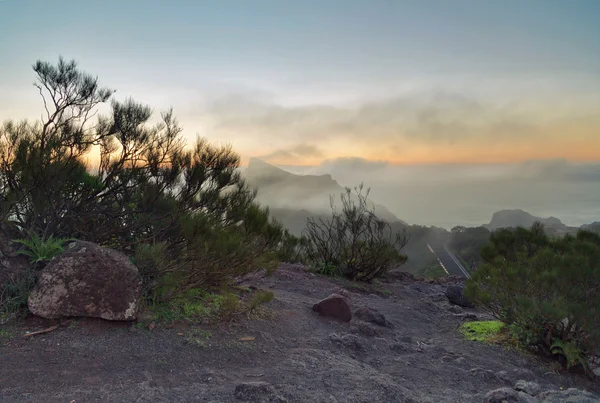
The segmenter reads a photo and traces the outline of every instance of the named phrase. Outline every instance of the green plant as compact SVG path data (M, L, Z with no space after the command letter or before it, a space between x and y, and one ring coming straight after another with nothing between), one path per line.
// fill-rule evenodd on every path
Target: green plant
M0 329L0 338L9 338L13 335L12 334L8 329Z
M473 322L468 322L463 324L459 327L459 331L469 340L473 341L488 342L495 340L498 335L504 328L504 323L497 321L475 321Z
M210 347L209 341L213 335L209 332L201 329L195 328L191 328L188 332L184 333L184 337L187 343L194 345L201 348L206 348Z
M223 320L229 320L238 312L240 305L240 301L239 296L235 294L230 292L226 292L222 294L222 299L219 308L219 317Z
M551 344L550 351L554 354L562 356L565 360L567 369L580 365L581 365L587 373L589 370L587 360L586 361L585 356L580 348L576 343L569 341L564 341L557 339Z
M31 268L18 275L14 275L7 280L0 288L0 316L13 317L21 315L27 312L27 302L30 293L37 281L37 273Z
M334 277L340 274L337 266L332 263L320 262L322 263L317 264L315 269L314 270L316 273L327 276Z
M249 303L249 308L248 306L249 311L253 311L260 306L273 300L274 296L274 294L272 291L260 290L253 296Z
M49 261L64 251L64 244L75 239L69 238L56 238L52 235L46 238L41 237L36 234L33 234L30 239L15 239L14 242L22 244L28 249L18 251L17 253L25 255L29 257L32 263L37 263Z
M332 266L336 267L336 271L348 279L367 282L383 275L391 268L403 264L407 258L399 252L408 243L408 237L405 232L394 232L389 223L377 217L368 200L369 189L364 194L362 184L353 191L349 187L341 196L342 208L340 212L336 211L334 197L330 198L332 214L330 219L318 219L308 218L304 233L305 243L304 253L308 261L327 273L333 272Z

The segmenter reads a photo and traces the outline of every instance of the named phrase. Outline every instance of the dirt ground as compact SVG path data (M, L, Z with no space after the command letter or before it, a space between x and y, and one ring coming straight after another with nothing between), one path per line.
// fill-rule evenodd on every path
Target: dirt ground
M480 311L452 309L443 294L444 286L420 282L397 282L380 285L376 292L355 289L347 284L311 274L299 266L283 265L273 277L256 276L245 283L275 292L275 299L257 314L238 318L231 323L214 326L176 326L170 329L160 325L151 330L134 324L85 319L65 320L55 332L24 338L23 333L51 326L55 322L32 318L0 328L0 402L236 402L245 401L358 403L363 402L482 402L486 393L492 389L513 385L517 379L534 380L545 390L574 387L598 392L598 384L579 376L553 373L548 364L501 347L466 341L455 329L471 315L486 318ZM313 304L341 286L346 287L353 310L366 306L380 312L394 325L390 328L356 322L344 323L318 316L311 308Z

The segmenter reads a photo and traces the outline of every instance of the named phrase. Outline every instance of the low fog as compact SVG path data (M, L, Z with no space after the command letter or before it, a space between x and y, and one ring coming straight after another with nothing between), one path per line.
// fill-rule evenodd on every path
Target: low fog
M370 198L376 203L384 206L398 218L410 224L431 225L449 229L456 225L477 226L489 222L493 213L503 209L521 209L540 217L557 216L565 225L578 226L600 220L600 163L573 163L563 160L532 161L516 164L476 165L420 165L400 166L388 164L384 161L375 162L357 158L345 158L334 160L327 160L320 165L311 167L291 166L279 166L284 170L295 174L308 175L329 175L341 186L355 186L362 183L371 188ZM328 203L327 198L313 193L302 186L295 189L289 186L266 187L260 198L273 206L295 209L318 209L325 212ZM326 190L329 182L326 176L317 181ZM336 188L332 184L330 188L334 193Z

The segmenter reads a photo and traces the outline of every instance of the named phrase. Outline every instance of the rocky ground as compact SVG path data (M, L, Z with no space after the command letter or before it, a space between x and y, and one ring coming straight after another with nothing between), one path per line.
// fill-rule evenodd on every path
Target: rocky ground
M477 402L597 402L598 384L581 376L554 373L549 364L497 346L466 341L456 330L460 324L475 317L487 319L483 313L450 305L444 294L446 285L406 280L382 284L369 290L356 288L350 284L313 275L300 266L283 265L273 277L258 275L247 279L245 284L274 291L276 297L261 312L214 327L180 325L169 328L159 325L151 330L131 323L84 319L63 321L59 328L49 333L28 337L23 334L50 326L55 322L31 318L17 324L5 325L0 329L0 401L5 402L261 402ZM350 323L322 317L312 310L313 304L334 292L346 293L353 312L363 307L360 321L355 314Z

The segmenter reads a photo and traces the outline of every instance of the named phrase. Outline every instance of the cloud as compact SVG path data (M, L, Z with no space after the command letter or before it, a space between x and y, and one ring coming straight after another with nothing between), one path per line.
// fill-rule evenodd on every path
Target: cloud
M285 164L287 162L299 159L312 159L316 158L321 159L324 155L316 146L302 143L289 148L276 150L268 154L258 157L265 161Z
M383 139L404 139L419 143L441 142L450 143L468 140L481 135L493 136L500 132L517 136L531 127L526 118L465 96L443 92L436 92L401 96L385 100L364 102L357 106L311 105L293 106L284 106L258 100L254 102L248 98L230 99L215 102L209 110L222 129L259 129L267 136L283 136L289 138L318 139L324 136L331 138L345 138L364 141L368 138Z
M373 172L381 170L389 166L389 161L373 161L358 157L343 157L341 158L324 160L320 165L321 168L333 171L345 171L349 170L354 171L369 172Z
M549 181L588 182L595 182L600 183L600 163L574 163L570 162L565 159L553 159L549 160L530 160L517 165L510 176L526 179Z
M553 98L530 104L525 103L517 104L493 102L478 97L445 91L420 91L377 100L365 100L351 104L333 104L285 105L277 102L275 97L235 94L210 102L204 111L212 123L211 129L215 137L227 138L235 145L242 145L241 153L250 148L249 154L271 160L287 159L289 164L306 164L305 156L314 164L314 159L332 159L355 156L370 160L388 160L394 162L411 162L508 161L562 157L579 160L600 158L600 153L585 146L600 128L600 110L585 109L582 103L570 102L563 104ZM314 146L319 152L305 152L306 146Z

